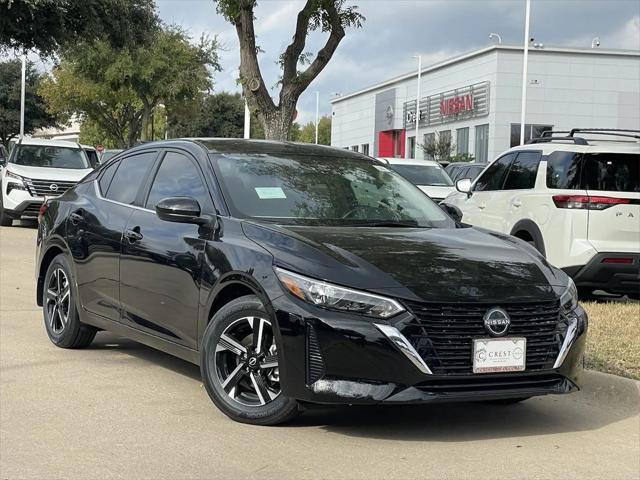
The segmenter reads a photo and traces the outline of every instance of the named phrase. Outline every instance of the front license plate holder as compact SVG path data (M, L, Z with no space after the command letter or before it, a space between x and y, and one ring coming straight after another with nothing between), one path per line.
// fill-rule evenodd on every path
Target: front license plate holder
M526 338L522 337L507 337L503 338L486 338L473 340L473 373L495 373L519 371L524 371L526 367Z

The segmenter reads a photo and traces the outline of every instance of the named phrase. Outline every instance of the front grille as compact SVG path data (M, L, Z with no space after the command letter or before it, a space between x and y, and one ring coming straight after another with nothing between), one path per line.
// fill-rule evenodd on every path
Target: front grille
M22 218L23 217L34 218L38 216L41 204L39 203L30 203L21 213Z
M70 181L49 180L33 179L25 179L29 190L32 196L42 197L47 196L49 197L62 195L70 188L74 186L78 182ZM54 189L50 188L54 185Z
M519 374L510 376L503 374L499 377L476 376L462 379L458 377L451 377L451 379L440 379L435 382L425 382L415 386L422 391L432 393L438 393L445 392L450 395L460 394L473 392L476 393L487 391L494 393L501 391L518 390L529 389L527 390L544 389L552 390L560 388L565 380L560 375L546 375L542 374L530 375Z
M416 319L404 327L402 331L435 375L465 375L473 373L472 354L474 338L491 338L485 329L483 317L488 310L496 305L474 303L460 304L439 304L410 302L406 305L415 314ZM509 304L499 304L510 316L511 324L507 335L527 338L526 371L532 371L552 368L562 343L565 331L560 320L560 309L558 301Z

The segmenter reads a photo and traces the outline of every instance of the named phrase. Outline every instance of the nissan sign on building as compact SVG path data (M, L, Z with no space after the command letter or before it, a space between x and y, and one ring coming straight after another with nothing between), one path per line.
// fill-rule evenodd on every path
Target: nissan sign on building
M455 146L454 153L473 155L477 161L485 162L493 159L506 149L519 143L523 54L523 47L498 44L477 50L422 69L420 104L416 106L417 72L412 72L333 99L332 145L380 157L413 157L415 141L420 145L449 137ZM638 51L546 47L529 49L525 140L538 136L546 129L565 130L578 127L640 129L640 92L640 55ZM416 140L416 123L418 121L418 136ZM418 156L423 157L422 151L418 148Z

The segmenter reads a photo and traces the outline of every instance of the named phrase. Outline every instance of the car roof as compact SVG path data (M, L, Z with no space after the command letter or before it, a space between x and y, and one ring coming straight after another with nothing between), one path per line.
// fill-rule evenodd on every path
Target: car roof
M60 140L45 139L26 137L18 141L16 145L29 145L44 146L59 147L76 148L74 149L81 148L79 144L75 142Z
M350 159L367 160L375 163L375 159L360 153L329 146L293 142L250 139L222 138L193 138L170 139L141 144L126 151L131 152L148 148L165 148L176 147L191 150L197 147L210 153L229 154L237 153L242 154L280 154L335 157Z
M557 141L541 143L530 143L523 145L513 147L503 153L507 153L512 151L531 150L542 151L542 155L547 155L556 151L566 151L584 153L640 153L640 142L604 141L597 141L589 139L589 145L583 145L577 144L567 141L565 142Z
M437 162L432 160L412 159L398 158L384 157L380 157L377 159L387 164L400 165L411 165L434 166L442 166Z
M88 150L92 150L96 151L96 148L92 146L88 145L84 145L82 144L80 145L83 149Z

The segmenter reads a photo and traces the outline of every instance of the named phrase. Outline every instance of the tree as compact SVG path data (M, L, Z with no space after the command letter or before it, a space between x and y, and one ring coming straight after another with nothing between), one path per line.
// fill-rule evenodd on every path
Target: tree
M263 78L258 61L259 48L256 43L256 39L254 27L256 0L214 0L217 4L217 11L224 16L226 20L235 26L240 46L240 83L251 108L256 110L259 119L264 127L266 139L286 140L289 136L298 99L310 84L325 68L345 35L345 27L361 27L364 19L355 6L345 6L345 0L307 0L297 16L294 35L291 42L280 57L282 75L279 82L280 90L277 105L271 96ZM304 51L308 34L318 30L329 35L325 43L312 60L311 54ZM306 66L304 70L298 70L300 65Z
M69 115L78 114L92 122L122 149L132 146L140 139L145 140L149 135L149 121L158 105L192 101L211 88L212 71L219 70L216 41L203 37L197 45L193 45L186 34L177 27L165 27L154 34L149 43L126 49L115 49L107 42L102 40L89 44L81 44L72 49L66 49L62 52L60 65L53 70L51 77L44 82L41 90L52 111Z
M115 48L120 48L141 43L151 31L157 29L159 21L155 11L154 0L2 0L0 4L0 50L5 49L36 50L45 55L49 55L66 45L74 45L80 42L92 41L100 38L105 39Z
M436 131L434 141L420 145L425 155L429 158L439 161L448 160L455 149L455 145L453 144L449 135L445 136L441 135Z
M327 116L320 117L318 124L318 144L325 145L331 145L331 117ZM315 122L309 122L299 130L295 136L293 130L292 131L291 139L294 141L306 143L315 143ZM297 127L297 124L293 125Z
M19 136L20 126L21 64L19 60L11 60L0 63L0 141L6 148L12 138ZM32 63L28 61L26 69L25 114L25 133L28 134L40 128L56 126L56 117L47 111L47 106L42 97L37 93L41 80L41 76L35 69Z

